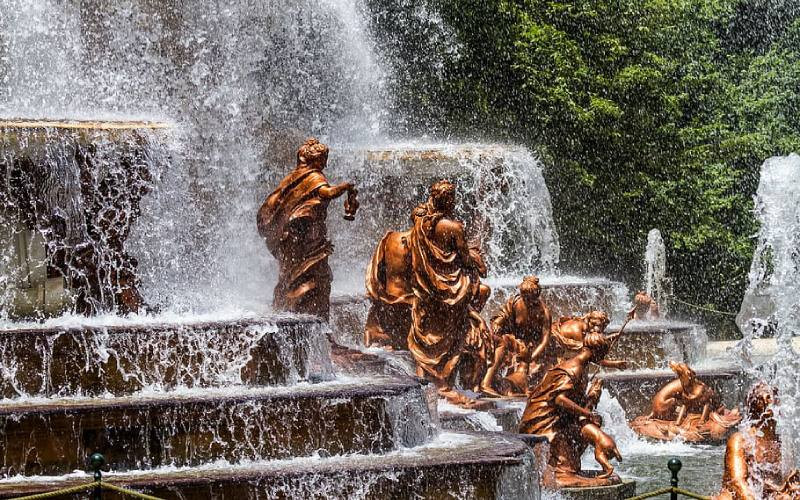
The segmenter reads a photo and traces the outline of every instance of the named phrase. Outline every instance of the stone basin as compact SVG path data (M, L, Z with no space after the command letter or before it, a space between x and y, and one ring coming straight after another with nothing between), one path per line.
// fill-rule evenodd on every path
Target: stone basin
M668 361L683 362L691 365L706 358L706 346L709 341L704 326L685 322L664 320L650 321L634 320L628 323L621 336L609 354L608 358L628 360L631 369L658 369L668 367ZM621 324L613 324L608 327L607 332L612 333L619 331Z
M331 379L333 375L326 324L315 318L292 318L281 316L209 321L188 318L182 321L166 320L144 316L104 325L101 317L94 321L82 318L57 326L5 323L0 330L0 398L11 398L128 395L144 390L168 391L180 387L187 388L286 384L299 381Z

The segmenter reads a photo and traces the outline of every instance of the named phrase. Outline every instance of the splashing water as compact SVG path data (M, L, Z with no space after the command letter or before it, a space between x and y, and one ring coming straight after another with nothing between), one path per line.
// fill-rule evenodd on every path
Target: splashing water
M264 4L244 0L210 5L205 2L150 2L127 0L112 3L0 0L0 117L100 119L141 118L171 122L174 126L169 168L152 168L160 181L142 203L143 215L130 238L131 252L138 258L145 299L166 309L194 312L212 310L221 304L240 303L263 309L269 298L270 259L255 230L254 215L268 190L269 169L283 171L302 137L313 134L334 142L366 142L381 132L384 114L382 69L371 48L362 3L342 0L281 0Z
M668 312L669 302L666 279L666 248L660 231L654 228L648 232L646 249L645 254L645 273L644 280L646 293L658 303L661 314L664 315Z
M553 272L559 259L559 242L553 219L550 195L543 178L541 165L531 152L523 148L491 144L386 144L379 147L357 148L331 157L331 168L341 180L354 180L358 187L362 208L355 224L346 224L338 214L329 219L331 232L337 251L333 263L337 276L356 276L359 287L375 245L387 230L405 230L409 228L411 210L428 199L430 185L444 177L457 184L457 216L465 221L470 238L482 246L490 273L495 276L516 275L537 271ZM346 281L336 284L339 289L353 288L352 284Z
M749 285L736 321L745 336L738 348L745 368L755 377L765 378L779 389L780 406L778 420L783 442L785 467L793 467L800 459L800 382L797 377L800 367L800 360L792 348L792 338L800 333L800 304L797 299L800 294L800 156L792 154L785 157L772 157L761 166L761 177L756 198L756 215L761 225L758 235L757 246L749 275ZM766 335L775 335L778 349L774 357L763 364L754 364L751 353L752 339Z

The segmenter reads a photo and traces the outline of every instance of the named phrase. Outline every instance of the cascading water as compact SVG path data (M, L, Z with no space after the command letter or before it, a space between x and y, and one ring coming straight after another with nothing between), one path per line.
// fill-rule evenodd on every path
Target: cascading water
M800 462L800 382L796 376L800 371L800 362L792 346L792 339L800 333L800 304L797 299L800 294L800 155L792 154L785 157L772 157L761 166L761 176L756 197L756 215L761 225L749 277L749 283L737 321L744 336L739 348L744 366L755 377L765 378L779 389L780 406L779 425L783 440L785 466L791 467ZM778 353L764 364L754 363L751 352L753 338L775 335Z
M549 192L543 178L541 166L531 152L523 148L489 144L383 144L378 147L357 148L331 157L331 167L341 179L354 180L359 187L362 210L357 224L346 224L338 213L329 220L334 243L340 256L334 260L340 279L338 288L361 288L364 272L375 245L387 230L404 230L410 227L410 213L419 204L427 200L430 185L443 178L456 182L458 190L457 215L467 223L470 240L481 245L492 276L517 275L532 272L552 273L559 259L559 242L553 219Z
M661 314L666 315L669 305L669 294L667 289L666 274L666 248L661 233L658 229L652 229L648 232L645 256L645 273L644 280L646 293L658 303Z
M254 228L253 215L269 188L270 171L284 172L301 137L314 134L334 143L364 143L380 132L385 109L382 98L383 72L371 48L361 3L341 0L225 3L120 1L110 5L92 1L69 2L1 0L0 5L0 78L4 92L0 92L0 117L99 119L141 117L173 123L171 165L153 173L161 180L142 204L143 215L130 238L131 251L139 260L145 300L171 310L203 311L231 304L263 308L269 301L269 258Z

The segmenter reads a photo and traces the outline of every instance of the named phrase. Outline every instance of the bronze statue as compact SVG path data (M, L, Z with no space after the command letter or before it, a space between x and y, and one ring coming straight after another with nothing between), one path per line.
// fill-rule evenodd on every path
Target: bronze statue
M660 318L660 313L659 306L653 298L644 291L639 291L634 298L634 319L639 320L654 320Z
M500 396L499 392L495 389L496 377L503 377L496 382L505 385L501 389L504 395L511 396L526 395L530 386L535 385L531 383L531 379L542 371L542 362L550 341L551 317L549 310L542 300L539 279L535 276L527 276L519 286L519 293L511 296L491 321L492 330L495 337L495 347L492 359L481 384L480 390L488 395Z
M391 350L404 350L408 348L408 334L411 324L411 305L413 297L410 248L408 242L411 230L402 232L390 231L382 238L367 268L366 277L366 291L371 303L365 326L364 341L366 347L379 346Z
M475 401L455 391L453 386L455 373L467 345L476 346L488 337L488 328L473 306L480 301L480 285L475 279L481 272L481 263L476 260L467 243L463 224L454 218L455 200L455 185L445 180L433 184L429 201L415 210L414 225L408 238L411 255L412 289L412 322L408 337L408 347L415 360L418 375L435 383L441 396L457 404L474 405Z
M667 383L657 392L652 401L652 410L649 415L637 417L630 423L630 427L639 435L658 440L669 441L679 437L685 441L699 443L718 442L724 439L733 427L742 420L737 409L729 411L720 403L717 395L710 387L698 379L696 374L687 364L670 362L669 366L677 375L676 379Z
M610 321L608 315L601 311L592 311L581 317L563 317L553 324L551 334L554 347L557 353L556 357L559 362L568 359L577 353L582 348L585 336L589 333L604 333ZM598 364L607 368L626 369L627 363L623 360L602 359ZM630 310L627 316L626 323L633 318L634 311Z
M782 460L781 443L773 410L773 404L778 403L776 390L761 381L752 387L747 398L748 418L750 425L746 430L734 433L728 440L725 456L722 489L717 500L753 500L760 499L787 500L800 498L800 471L794 470L784 478L782 471Z
M308 139L297 151L297 167L281 181L277 189L269 195L258 212L257 221L259 234L265 238L268 249L279 263L279 277L274 292L273 307L278 310L311 314L327 319L329 315L332 274L328 262L328 257L333 251L333 246L327 238L326 216L329 202L347 192L346 215L353 216L358 207L353 184L345 183L333 186L329 184L323 172L328 160L328 147L315 139Z
M590 363L600 364L620 333L607 336L601 333L590 332L585 335L581 347L573 357L548 370L539 384L531 392L519 428L519 432L546 437L550 443L549 457L544 482L545 487L552 488L604 486L621 483L620 478L614 473L610 458L623 459L613 439L602 430L602 418L595 411L602 389L602 380L594 379L590 386L587 370ZM582 474L581 457L589 443L595 448L595 458L602 468L600 475Z

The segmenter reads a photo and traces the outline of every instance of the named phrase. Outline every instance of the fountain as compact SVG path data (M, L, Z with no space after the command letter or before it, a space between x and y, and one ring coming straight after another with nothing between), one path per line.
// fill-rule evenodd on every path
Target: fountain
M415 377L416 356L364 347L362 341L369 305L362 282L373 248L387 230L408 230L410 210L426 200L430 186L445 177L459 185L454 218L466 222L468 240L484 255L493 292L482 313L488 322L514 293L523 275L539 273L542 299L555 321L600 309L615 319L608 332L616 333L631 301L626 285L600 277L565 276L559 272L559 243L548 189L536 153L516 145L399 140L386 135L386 70L373 49L362 2L341 0L224 3L127 0L110 5L98 1L0 0L0 162L8 179L2 190L0 368L0 498L40 492L85 481L83 458L91 452L103 451L111 466L110 481L158 496L187 498L340 497L427 497L536 498L549 452L545 440L516 435L526 402L519 399L494 400L469 410L438 399L434 385ZM311 134L332 145L328 176L356 184L361 212L352 189L347 217L329 217L333 279L329 322L295 312L321 313L315 308L278 312L267 307L279 271L253 224L259 205L294 165L296 147ZM705 329L690 322L658 320L629 323L608 356L630 360L632 371L598 373L607 390L594 401L625 460L616 467L622 478L652 474L645 456L668 448L636 439L624 421L646 412L651 398L670 376L669 360L697 365L697 376L733 408L742 400L742 376L734 367L707 360ZM761 334L778 327L782 346L787 345L796 311L788 304L792 258L773 257L795 243L771 222L762 228L759 262L777 263L779 272L761 272L747 304L765 303ZM664 241L657 229L648 233L645 287L665 313L669 300ZM711 462L720 460L719 450L689 449ZM796 157L774 165L793 173ZM795 391L788 389L784 410L793 409ZM614 487L629 494L633 486L625 480ZM609 441L597 433L601 452ZM787 371L777 377L790 388ZM764 215L775 208L763 200Z
M157 496L189 498L259 498L301 494L359 498L439 495L526 498L539 496L538 459L525 440L505 435L440 430L433 387L370 356L331 343L332 328L315 317L274 312L267 307L274 267L252 222L259 205L291 160L297 137L311 133L362 152L380 131L383 112L381 74L357 2L338 1L207 4L203 2L125 2L111 6L100 3L2 0L0 22L0 97L0 161L6 172L3 229L3 322L0 326L0 422L2 450L0 498L36 493L85 481L84 457L102 451L112 470L106 480ZM339 277L363 264L343 245L332 258ZM351 163L357 184L367 181L364 166ZM507 236L486 239L487 245L514 244ZM341 163L331 163L335 177L346 172ZM492 164L503 160L503 151L493 154ZM557 253L530 257L557 260Z

